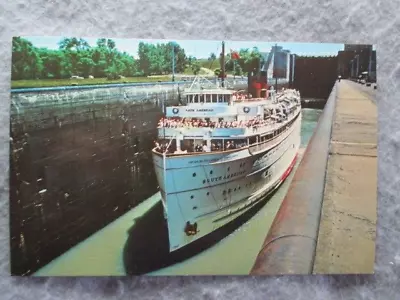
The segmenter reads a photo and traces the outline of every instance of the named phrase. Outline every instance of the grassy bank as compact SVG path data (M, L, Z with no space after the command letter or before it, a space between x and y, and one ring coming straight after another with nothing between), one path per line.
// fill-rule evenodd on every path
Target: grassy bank
M83 79L79 80L75 79L50 79L28 80L17 80L11 82L11 89L26 88L54 87L60 86L83 85L111 84L120 83L132 83L166 81L171 81L171 75L163 75L165 76L145 77L134 77L124 78L116 80L108 80L105 78Z

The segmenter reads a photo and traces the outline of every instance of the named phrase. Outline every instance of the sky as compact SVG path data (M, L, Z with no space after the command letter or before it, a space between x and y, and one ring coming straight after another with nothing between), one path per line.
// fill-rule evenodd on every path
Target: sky
M326 56L337 55L337 52L344 49L344 44L318 43L292 43L268 42L234 41L225 41L225 52L227 53L231 50L239 50L243 48L249 48L258 47L260 52L269 52L272 46L276 44L290 51L292 54L312 56ZM185 51L186 55L190 55L199 58L208 58L212 52L218 55L222 49L221 41L201 40L173 40L186 50ZM121 51L124 51L137 58L138 45L140 41L151 43L166 43L172 40L117 39L119 38L112 38L116 44L116 48ZM35 47L43 47L51 49L58 49L58 43L63 37L57 36L49 37L24 36L24 38L32 42ZM95 46L97 38L87 38L83 37L91 46Z

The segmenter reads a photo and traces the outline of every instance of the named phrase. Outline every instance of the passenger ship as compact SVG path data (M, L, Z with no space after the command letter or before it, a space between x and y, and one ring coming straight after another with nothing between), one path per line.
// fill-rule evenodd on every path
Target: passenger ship
M301 103L298 91L288 89L276 92L272 88L266 92L264 98L252 98L222 87L206 88L193 85L183 93L186 105L166 107L165 116L159 123L157 145L152 151L154 166L161 193L164 211L168 226L170 252L177 250L209 234L232 221L250 209L279 187L292 170L296 160L301 138Z

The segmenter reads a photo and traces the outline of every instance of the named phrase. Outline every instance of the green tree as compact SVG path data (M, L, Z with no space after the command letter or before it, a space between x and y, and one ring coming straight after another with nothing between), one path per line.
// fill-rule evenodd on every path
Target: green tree
M194 75L196 75L200 72L201 68L200 64L197 60L196 62L193 62L191 66L192 72L193 70Z
M134 59L133 55L119 51L114 40L102 38L97 40L96 44L93 48L82 38L71 37L71 38L66 37L59 40L59 50L52 50L45 48L38 49L28 41L20 38L13 39L13 52L12 79L19 79L50 78L68 78L72 75L77 75L87 77L90 75L97 77L106 77L112 79L118 78L120 75L127 76L133 76L157 74L170 74L172 71L172 51L174 51L175 61L175 71L178 73L184 71L188 61L184 49L175 43L157 44L144 43L144 42L139 43L138 55L138 59ZM193 68L197 71L197 66Z
M92 51L91 56L92 54L92 60L94 64L92 70L93 76L96 77L106 77L105 70L107 67L107 63L105 50L101 47L97 47Z
M147 75L146 76L150 74L150 49L149 45L143 42L140 42L138 46L139 66L139 68L143 75Z
M63 38L59 43L59 49L64 50L73 50L77 51L88 50L90 47L87 41L81 38L71 37L73 38Z
M254 47L252 50L248 49L241 49L239 52L240 60L239 58L238 63L244 72L256 72L259 70L261 62L262 62L262 56L257 47Z
M60 51L56 50L51 50L46 48L42 48L37 50L42 61L43 67L41 78L51 78L58 79L63 78L63 60L65 60L64 54Z
M242 67L238 64L236 64L234 70L234 75L237 76L241 76L243 73Z
M37 50L32 44L32 43L20 37L14 37L12 43L12 80L29 79L35 79L40 78L43 68L43 63Z

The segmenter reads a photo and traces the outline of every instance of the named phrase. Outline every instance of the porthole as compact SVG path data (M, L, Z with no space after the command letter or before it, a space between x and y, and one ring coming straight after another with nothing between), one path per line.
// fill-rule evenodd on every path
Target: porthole
M234 191L236 191L236 188L234 188Z
M207 196L209 196L210 192L207 192Z
M212 169L210 172L210 175L214 174L213 173Z
M228 189L228 193L231 193L231 189Z
M230 167L228 167L227 171L230 171Z
M193 199L194 197L192 194L190 198Z
M203 180L203 184L207 183L206 182L206 180Z
M192 176L195 177L196 175L196 173L193 173Z
M226 195L226 190L224 190L222 194L225 195Z
M238 189L239 190L242 188L239 186Z
M194 205L193 210L196 210L197 208L197 206L195 206Z

